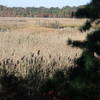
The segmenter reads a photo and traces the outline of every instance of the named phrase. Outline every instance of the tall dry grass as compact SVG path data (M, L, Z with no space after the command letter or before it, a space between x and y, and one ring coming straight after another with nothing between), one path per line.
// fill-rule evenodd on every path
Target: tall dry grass
M36 54L39 49L41 52L41 56L43 56L47 59L49 59L49 55L52 55L52 59L61 57L61 63L65 64L69 64L68 58L73 59L77 54L77 58L81 53L82 52L81 50L77 48L73 48L67 45L67 41L69 38L73 40L84 40L86 36L86 34L80 34L79 30L78 32L78 27L79 27L84 23L85 19L67 19L61 18L63 19L57 18L53 19L47 18L46 19L40 18L8 18L4 17L6 18L0 18L0 60L3 60L7 58L10 58L16 61L21 58L21 57L30 55L33 53L35 53ZM60 28L61 27L63 28Z

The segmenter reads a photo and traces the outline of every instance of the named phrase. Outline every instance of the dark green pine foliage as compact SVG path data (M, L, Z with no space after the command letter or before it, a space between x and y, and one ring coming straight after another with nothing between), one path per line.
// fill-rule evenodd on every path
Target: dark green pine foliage
M69 41L69 42L72 46L76 46L82 48L83 50L83 52L81 56L75 63L76 63L76 67L72 69L71 68L70 75L70 82L72 89L71 93L72 93L71 99L74 100L100 100L100 28L97 28L92 32L89 34L88 34L87 38L84 42L76 41ZM92 0L90 4L89 4L84 8L82 8L82 10L84 9L88 11L88 17L90 18L81 29L81 31L85 31L90 29L91 27L92 29L92 23L100 24L100 19L99 21L100 15L100 0ZM77 10L79 11L81 10ZM78 13L80 12L76 12ZM88 8L90 9L87 9ZM85 16L85 13L84 14Z
M81 18L85 17L86 18L99 19L100 17L100 9L99 11L100 7L100 0L92 0L91 3L88 4L83 7L79 8L77 12L76 13L76 17L80 17Z

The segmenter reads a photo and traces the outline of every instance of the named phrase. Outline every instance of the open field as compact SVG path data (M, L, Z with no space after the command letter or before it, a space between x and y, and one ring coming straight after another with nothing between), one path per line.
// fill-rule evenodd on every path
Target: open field
M61 18L63 19L52 18L54 19L46 18L47 19L41 18L13 18L1 17L0 20L0 60L7 58L12 58L16 60L20 58L20 57L27 56L33 53L35 53L36 54L39 49L40 51L40 55L45 56L43 57L49 58L51 54L52 58L58 58L59 56L63 59L64 59L63 61L67 62L67 58L69 57L72 59L74 58L77 53L78 57L81 53L81 50L77 48L73 48L68 45L67 46L67 41L69 38L73 40L84 40L86 36L86 34L81 34L79 30L78 29L85 21L87 19L69 19Z

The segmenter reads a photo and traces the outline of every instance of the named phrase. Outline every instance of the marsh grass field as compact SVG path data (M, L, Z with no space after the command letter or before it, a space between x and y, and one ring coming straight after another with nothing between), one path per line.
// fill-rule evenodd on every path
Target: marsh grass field
M83 25L86 20L87 19L78 19L72 18L74 19L68 18L22 18L24 17L20 18L16 17L17 18L11 17L1 17L0 20L0 61L1 61L7 58L10 58L16 61L25 56L29 57L28 56L33 54L37 56L37 52L39 51L40 52L39 54L44 57L44 58L49 60L52 59L59 59L60 56L61 60L61 63L64 64L70 64L69 60L67 59L73 59L79 57L82 51L78 48L74 48L68 45L67 43L68 39L76 40L80 40L82 41L86 38L86 34L81 33L79 30L78 30L81 25Z

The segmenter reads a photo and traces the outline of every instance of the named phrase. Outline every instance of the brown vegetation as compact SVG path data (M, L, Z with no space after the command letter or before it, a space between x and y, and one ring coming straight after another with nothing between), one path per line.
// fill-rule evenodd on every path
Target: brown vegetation
M70 64L68 60L69 59L74 59L75 55L77 55L77 57L81 54L81 50L77 48L73 48L69 46L68 46L66 41L70 38L74 40L84 40L86 36L86 34L80 34L80 32L78 30L79 27L83 24L85 20L83 19L56 19L58 18L53 19L47 18L49 19L37 18L0 18L0 60L3 60L7 58L11 58L16 61L17 60L24 56L27 56L34 53L36 54L39 49L40 51L40 55L45 57L47 60L51 54L52 55L52 59L61 57L61 60L63 64ZM60 27L63 26L62 28Z

